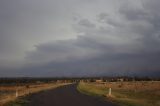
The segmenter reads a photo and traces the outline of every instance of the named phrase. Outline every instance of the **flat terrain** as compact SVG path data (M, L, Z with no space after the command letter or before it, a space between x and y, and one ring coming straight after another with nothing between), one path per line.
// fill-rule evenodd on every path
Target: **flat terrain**
M78 90L88 95L93 95L101 97L102 96L106 95L106 100L108 98L108 94L109 88L112 88L112 95L110 96L112 101L120 105L125 106L160 106L160 82L158 81L136 81L132 82L112 82L98 83L94 82L90 83L81 82L78 86Z
M76 88L78 87L74 84L75 85L69 85L63 86L53 90L50 90L43 92L35 94L32 95L29 99L30 103L29 101L28 106L117 106L109 102L105 101L100 98L89 96L79 93Z

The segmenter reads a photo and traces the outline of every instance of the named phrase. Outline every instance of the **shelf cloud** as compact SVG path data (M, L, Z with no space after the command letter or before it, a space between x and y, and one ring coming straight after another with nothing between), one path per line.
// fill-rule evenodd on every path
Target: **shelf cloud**
M19 0L11 1L13 0L2 0L0 3L0 77L4 77L23 76L27 77L34 76L39 77L43 76L47 77L64 76L70 77L77 76L106 76L127 75L150 76L159 77L160 67L160 17L159 13L160 9L160 1L156 0L121 0L123 1L115 0L67 0L29 0L25 1Z

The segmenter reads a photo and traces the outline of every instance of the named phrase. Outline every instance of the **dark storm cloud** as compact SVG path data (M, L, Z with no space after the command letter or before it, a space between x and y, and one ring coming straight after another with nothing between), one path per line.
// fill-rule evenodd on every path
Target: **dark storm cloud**
M0 62L7 66L7 62L12 60L10 59L17 55L8 56L8 61L6 57L13 51L22 55L21 62L23 63L22 67L14 68L11 72L16 76L78 76L117 75L137 75L144 76L148 75L155 76L160 76L159 72L160 70L160 47L159 49L160 41L160 17L159 13L160 7L159 8L160 2L156 0L151 1L147 0L138 1L140 0L131 1L133 0L116 1L112 2L108 0L104 1L93 1L93 4L87 0L81 1L77 0L78 4L71 0L69 1L71 4L64 2L60 2L56 1L40 1L39 3L35 2L17 2L21 5L17 7L16 3L10 6L2 6L0 12L1 17L0 22L4 24L1 28L0 50L1 50L0 54L1 58ZM1 66L1 71L0 72L1 76L11 76L9 69ZM74 27L65 35L65 29L69 27ZM73 34L74 32L75 36L67 37L70 39L63 39L69 34ZM100 5L99 10L92 10L99 5ZM72 17L77 17L73 20L68 20ZM58 36L61 36L61 39L54 39ZM66 3L65 8L60 8L64 6L63 3ZM65 9L73 11L68 13ZM115 3L118 5L114 8ZM5 63L1 60L7 61ZM5 24L6 21L9 24ZM58 29L58 33L54 33L57 31Z
M62 2L54 0L53 1L49 0L45 1L41 0L26 0L28 1L20 0L14 0L16 1L10 0L1 0L0 3L0 62L2 66L11 67L11 66L17 64L15 65L21 66L24 61L25 52L30 50L33 49L33 46L39 43L51 41L50 40L64 39L69 38L73 36L71 30L71 28L66 23L69 21L67 17L71 17L70 16L71 13L66 13L66 11L69 11L72 7L71 8L67 8L67 3L64 2L66 5L62 7ZM66 24L67 26L67 28L63 28L65 27Z

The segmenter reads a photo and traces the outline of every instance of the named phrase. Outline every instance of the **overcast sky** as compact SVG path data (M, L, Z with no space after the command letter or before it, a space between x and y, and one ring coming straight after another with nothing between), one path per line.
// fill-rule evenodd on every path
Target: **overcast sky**
M38 77L45 76L43 77L62 76L105 76L128 75L151 76L156 76L160 77L160 0L0 0L0 77L13 77L17 76L24 77Z

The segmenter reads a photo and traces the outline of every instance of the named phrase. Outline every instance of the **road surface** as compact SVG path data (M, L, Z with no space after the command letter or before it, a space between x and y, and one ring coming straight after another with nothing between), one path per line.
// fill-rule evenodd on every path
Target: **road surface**
M50 90L35 94L34 94L29 98L30 102L29 101L28 106L117 106L109 102L103 100L99 98L85 95L78 92L76 88L76 87L75 83L74 85L69 85L57 88L57 89Z

